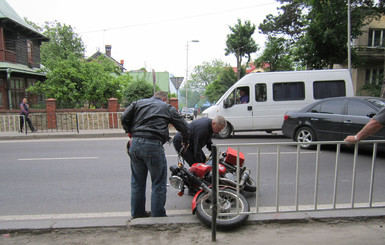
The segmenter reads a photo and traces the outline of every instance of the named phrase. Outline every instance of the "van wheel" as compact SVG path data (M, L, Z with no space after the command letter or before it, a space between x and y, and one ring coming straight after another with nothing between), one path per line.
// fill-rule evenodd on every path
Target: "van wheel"
M295 135L295 141L302 143L310 143L316 141L316 138L314 132L311 128L307 127L303 127L299 129L298 129ZM315 146L316 145L306 144L302 144L299 146L303 149L313 149Z
M216 137L222 139L229 138L232 132L232 125L231 127L230 123L227 123L226 127L221 131L217 134L216 133Z

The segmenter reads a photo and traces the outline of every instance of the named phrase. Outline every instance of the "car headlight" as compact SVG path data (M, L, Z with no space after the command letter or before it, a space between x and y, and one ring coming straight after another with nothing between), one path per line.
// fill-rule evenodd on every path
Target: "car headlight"
M178 176L174 176L176 175L169 177L170 185L176 189L181 190L183 190L184 184L183 179Z

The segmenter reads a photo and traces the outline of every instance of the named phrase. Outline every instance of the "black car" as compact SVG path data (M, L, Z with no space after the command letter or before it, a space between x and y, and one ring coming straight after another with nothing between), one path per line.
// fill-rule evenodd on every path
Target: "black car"
M287 112L284 116L284 122L282 127L282 131L284 135L293 139L294 141L306 143L316 141L342 141L349 135L354 135L363 128L366 123L380 110L385 106L385 99L376 97L366 97L357 96L353 97L339 97L324 99L311 104L298 111L292 112ZM372 136L367 138L369 140L385 140L385 127ZM314 147L314 145L304 144L300 147L306 149Z

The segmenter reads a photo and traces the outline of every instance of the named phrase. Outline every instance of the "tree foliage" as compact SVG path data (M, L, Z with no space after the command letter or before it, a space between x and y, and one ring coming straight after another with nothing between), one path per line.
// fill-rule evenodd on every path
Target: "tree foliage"
M47 79L43 82L39 82L28 89L31 92L41 94L48 98L56 98L59 107L69 107L76 108L86 106L94 108L106 107L108 99L113 97L121 100L123 87L131 81L127 77L119 78L120 71L116 64L111 60L102 56L92 62L84 60L84 46L82 40L73 30L71 26L63 25L57 22L52 23L46 23L44 27L40 28L46 36L50 38L50 41L41 45L41 62L43 69L47 74Z
M131 82L126 86L125 87L122 94L123 94L122 102L125 107L129 106L132 102L140 99L152 97L154 93L153 89L153 85L145 81L144 76L143 78L137 77L136 80L135 80ZM155 89L155 91L160 91L160 89L156 84Z
M276 0L285 5L280 7L280 11L277 16L269 15L266 18L259 26L260 32L270 35L279 35L290 38L296 46L294 55L298 61L302 62L303 66L314 69L320 69L328 67L332 68L333 64L341 64L347 62L347 45L348 41L347 36L347 4L345 0L304 0L300 1L296 0ZM361 27L369 22L373 17L378 17L383 5L382 1L364 0L351 0L351 41L361 35ZM356 57L353 50L352 58Z
M222 95L234 84L236 83L237 79L237 75L232 68L232 67L228 66L222 70L217 80L207 86L205 93L209 102L213 103L219 100Z
M285 71L294 70L295 65L294 61L292 57L292 51L290 42L286 38L281 37L268 36L268 40L265 44L265 48L262 54L256 61L256 65L260 67L264 67L267 63L269 66L268 71Z
M255 32L256 26L251 24L250 21L245 21L243 25L241 21L242 20L238 19L238 23L233 27L229 27L232 33L227 35L225 54L227 56L230 54L234 54L236 58L237 62L237 71L240 71L241 71L242 60L243 56L247 58L247 64L249 63L251 58L251 54L259 50L259 46L255 42L252 36ZM238 72L237 76L238 80L241 78L241 74Z

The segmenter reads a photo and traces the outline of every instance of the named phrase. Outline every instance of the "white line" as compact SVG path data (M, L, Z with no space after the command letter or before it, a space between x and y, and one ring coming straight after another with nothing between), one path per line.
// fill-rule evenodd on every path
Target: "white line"
M100 157L64 157L62 158L27 158L17 159L20 161L38 161L55 160L88 160L97 159Z

